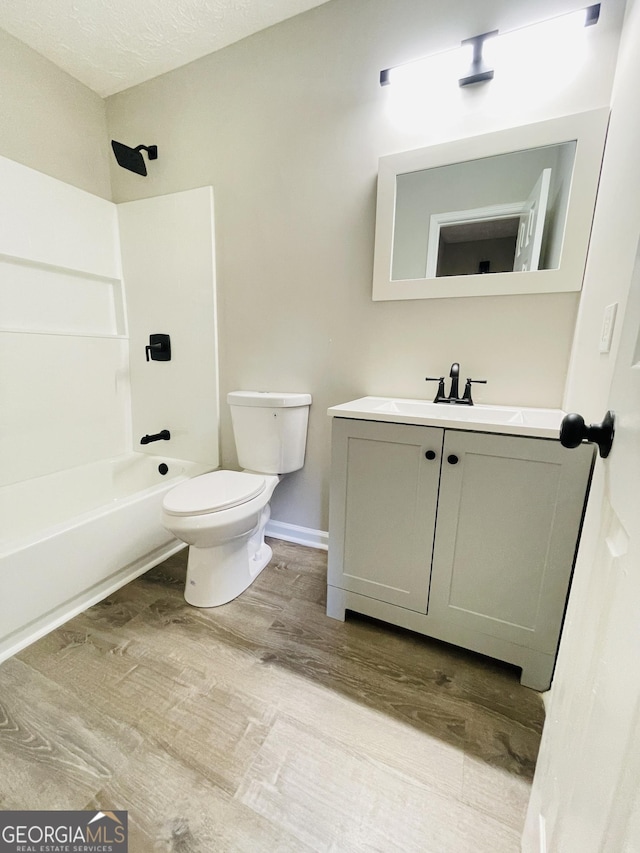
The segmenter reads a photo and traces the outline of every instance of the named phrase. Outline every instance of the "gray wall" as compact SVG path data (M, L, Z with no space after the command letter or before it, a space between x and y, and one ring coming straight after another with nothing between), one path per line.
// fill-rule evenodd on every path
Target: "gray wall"
M453 360L461 362L463 375L489 379L478 395L480 401L545 406L561 405L578 300L574 294L372 303L371 292L377 161L380 155L514 124L513 100L485 105L488 90L462 93L454 104L430 114L425 104L422 128L406 130L393 125L386 110L389 92L378 85L379 69L455 45L460 39L498 24L505 29L573 8L571 2L530 0L516 5L505 0L483 2L404 0L335 0L171 73L107 99L109 132L127 144L158 144L159 156L146 180L112 166L114 199L120 201L212 184L215 198L220 335L221 391L248 389L307 391L314 395L305 470L288 477L273 496L274 519L326 530L331 426L325 408L367 394L426 397L425 375L443 374ZM514 110L519 124L608 104L622 7L614 0L590 36L594 61L574 83L533 92ZM225 404L222 408L222 462L229 467L237 463Z
M111 199L111 190L108 162L110 151L104 100L18 40L0 29L0 154L11 159L99 196Z

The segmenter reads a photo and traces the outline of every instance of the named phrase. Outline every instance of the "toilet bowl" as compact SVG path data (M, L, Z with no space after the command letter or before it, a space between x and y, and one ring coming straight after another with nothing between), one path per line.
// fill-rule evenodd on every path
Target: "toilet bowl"
M270 517L269 501L283 474L300 469L304 461L310 395L255 392L232 392L228 395L240 465L250 463L244 471L219 470L193 478L170 490L164 498L162 510L162 525L189 546L185 599L190 605L206 608L226 604L246 590L271 559L272 550L264 540L265 527Z
M226 603L236 597L247 588L271 559L271 549L264 541L264 529L270 517L269 500L279 480L279 476L263 476L247 472L217 471L188 480L169 492L163 503L163 525L190 546L185 593L186 602L199 607L212 607Z

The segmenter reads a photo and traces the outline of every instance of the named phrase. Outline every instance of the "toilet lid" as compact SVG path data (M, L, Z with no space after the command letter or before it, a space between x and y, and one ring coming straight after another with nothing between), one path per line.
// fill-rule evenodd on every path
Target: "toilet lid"
M264 491L266 485L264 477L257 474L224 470L209 473L195 477L177 486L168 492L163 501L163 508L169 515L199 515L231 508L247 502Z

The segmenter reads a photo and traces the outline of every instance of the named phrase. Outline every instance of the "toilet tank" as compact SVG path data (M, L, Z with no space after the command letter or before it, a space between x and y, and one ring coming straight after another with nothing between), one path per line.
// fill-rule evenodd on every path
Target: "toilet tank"
M309 407L312 399L310 394L295 393L235 391L227 394L227 401L230 407L235 442L240 466L251 471L268 474L283 474L303 468L305 453Z

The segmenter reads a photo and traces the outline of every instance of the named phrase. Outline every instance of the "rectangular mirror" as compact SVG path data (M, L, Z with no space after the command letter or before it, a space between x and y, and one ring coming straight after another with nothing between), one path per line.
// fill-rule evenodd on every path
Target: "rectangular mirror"
M608 119L607 108L380 158L379 165L373 292L373 300L432 298L580 290L583 274Z

